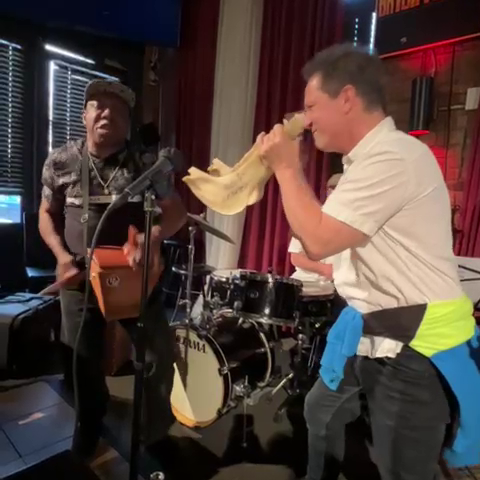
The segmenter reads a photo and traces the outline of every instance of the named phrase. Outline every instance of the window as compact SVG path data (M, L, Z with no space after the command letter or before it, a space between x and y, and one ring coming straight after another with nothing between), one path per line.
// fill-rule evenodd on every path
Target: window
M18 45L0 39L0 194L6 194L21 195L23 191L23 175L24 115L24 56L23 49Z
M49 151L62 145L68 141L78 139L85 135L85 131L82 121L82 115L84 104L84 92L88 82L96 78L105 78L116 79L116 78L94 70L88 67L94 65L95 61L49 44L45 45L46 50L54 54L56 58L49 60L49 134L48 143Z

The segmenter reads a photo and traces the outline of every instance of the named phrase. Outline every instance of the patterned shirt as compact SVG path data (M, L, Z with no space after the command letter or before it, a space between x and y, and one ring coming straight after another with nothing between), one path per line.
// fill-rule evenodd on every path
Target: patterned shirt
M83 211L83 201L81 179L82 156L88 155L85 139L71 141L51 152L44 164L42 175L42 198L55 203L64 209L65 219L64 238L71 252L82 257L84 252L83 235L83 225L81 218ZM99 220L108 205L128 186L156 161L155 156L150 154L138 155L126 148L104 159L89 158L89 197L88 242L89 246ZM98 245L123 245L127 239L128 225L134 225L142 232L144 225L143 196L138 195L121 207L111 213L101 233ZM108 184L106 190L104 184Z

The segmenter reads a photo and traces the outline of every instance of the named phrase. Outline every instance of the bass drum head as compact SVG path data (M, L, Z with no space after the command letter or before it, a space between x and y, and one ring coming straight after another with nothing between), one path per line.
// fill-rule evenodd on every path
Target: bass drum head
M204 427L214 422L218 417L218 412L224 404L226 393L225 378L220 374L220 370L226 363L225 358L220 359L224 365L221 365L217 355L223 356L215 346L214 340L208 335L200 337L194 328L190 327L188 335L188 349L187 345L187 329L183 327L175 327L175 338L180 355L175 364L174 381L171 397L172 412L179 422L189 427Z

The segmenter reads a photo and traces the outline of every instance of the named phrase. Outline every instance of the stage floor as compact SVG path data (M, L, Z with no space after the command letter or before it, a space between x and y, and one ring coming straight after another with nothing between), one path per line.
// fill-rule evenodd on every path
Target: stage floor
M11 388L0 393L0 479L5 477L64 451L70 449L71 445L75 417L74 410L56 390L61 384L61 380L56 377L50 377L42 380ZM121 455L104 440L102 440L97 456L92 465L101 479L128 478L128 464Z
M173 425L167 438L144 454L141 469L142 477L147 479L150 472L160 470L166 474L167 480L256 480L293 480L304 474L305 456L305 438L303 428L296 415L301 414L301 405L293 406L288 415L273 423L272 413L283 399L281 395L271 404L262 400L247 410L248 423L247 448L242 447L242 436L243 409L234 410L206 429L192 430L177 423ZM4 477L70 448L75 412L69 402L69 394L63 390L63 381L58 377L52 377L0 393L0 479ZM101 480L128 480L128 450L130 434L130 419L133 376L109 377L109 387L114 398L106 422L105 436L98 456L91 466ZM353 471L345 471L345 480L375 479L376 475L360 448L354 447L350 454L355 464ZM443 479L448 480L480 479L480 466L469 470L464 469L450 472Z
M193 430L177 423L172 426L166 439L143 453L140 472L146 480L153 471L164 471L167 480L257 480L291 480L305 476L307 444L302 399L292 403L286 414L274 422L274 413L286 396L281 391L270 404L264 396L257 404L247 407L245 412L241 405L206 428ZM73 398L71 391L66 387L62 375L55 375L13 388L11 382L0 383L0 478L70 448L74 421ZM105 422L105 430L101 448L92 468L102 480L127 480L133 388L133 376L127 370L123 376L108 377L107 381L112 398ZM363 440L362 424L351 425L347 447L348 457L344 474L346 480L378 480L378 474L369 459ZM440 480L480 479L480 466L473 469L453 471ZM247 417L247 448L242 447L243 435L242 427L245 413Z

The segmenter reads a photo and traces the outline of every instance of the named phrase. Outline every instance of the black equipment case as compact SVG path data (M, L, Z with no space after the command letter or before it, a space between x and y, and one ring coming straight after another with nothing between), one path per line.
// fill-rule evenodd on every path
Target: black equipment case
M61 315L59 299L54 297L21 292L0 299L0 375L4 378L18 378L38 376L49 373L47 369L54 355L55 347L59 344L60 338Z

